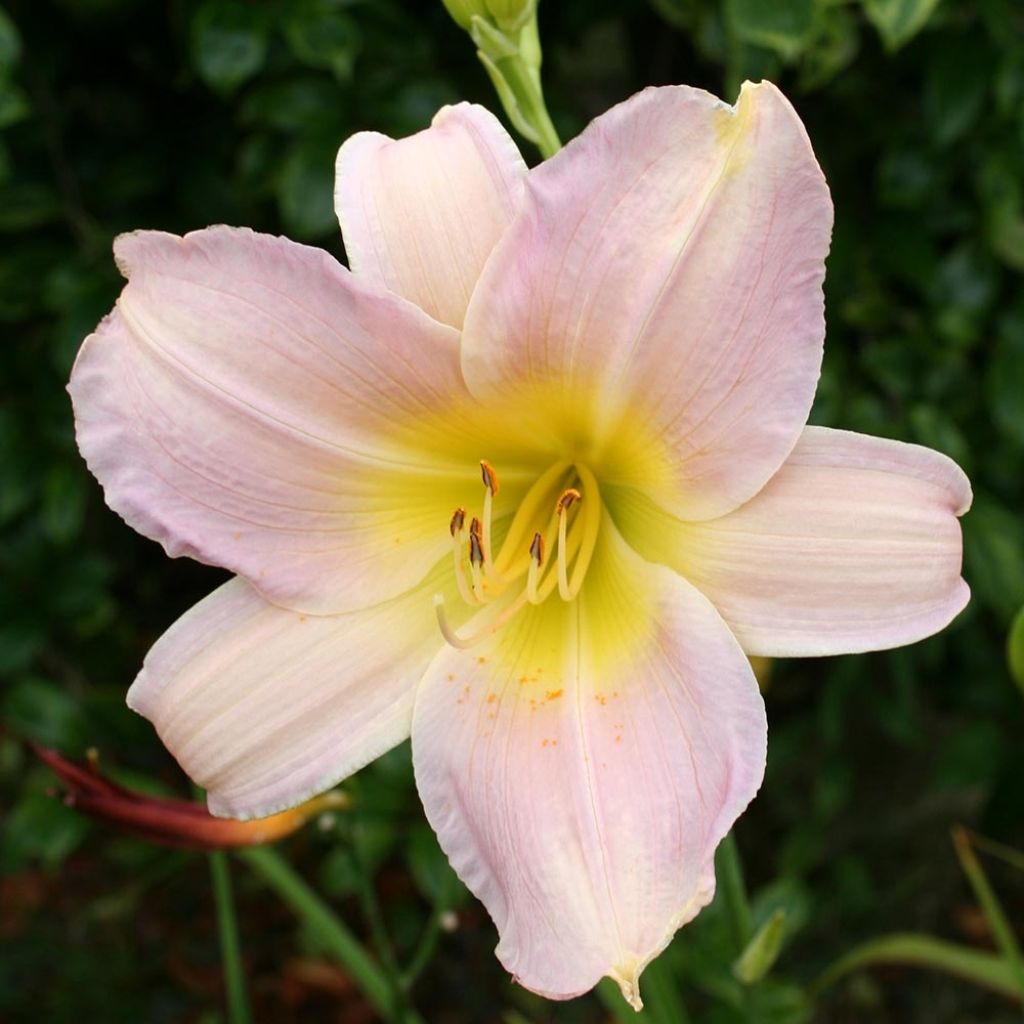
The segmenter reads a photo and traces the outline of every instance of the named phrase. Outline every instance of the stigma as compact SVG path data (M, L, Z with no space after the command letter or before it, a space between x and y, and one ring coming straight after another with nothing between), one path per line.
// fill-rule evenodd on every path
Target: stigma
M494 500L499 491L499 476L491 463L481 459L480 471L484 492L479 516L470 516L467 528L467 509L456 508L449 521L454 575L461 600L480 614L474 617L475 631L463 636L450 626L442 594L435 595L434 603L440 629L447 642L457 648L468 648L495 633L527 607L541 605L556 593L561 601L572 602L579 595L595 549L601 518L601 500L596 480L588 467L560 461L541 474L526 492L514 514L509 518L499 547L495 548Z

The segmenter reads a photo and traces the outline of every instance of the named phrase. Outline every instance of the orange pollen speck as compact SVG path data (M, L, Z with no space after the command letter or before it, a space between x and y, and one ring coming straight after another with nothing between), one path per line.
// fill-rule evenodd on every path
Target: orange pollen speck
M558 688L560 689L547 691L546 696L546 700L554 700L562 696L564 692L562 688Z

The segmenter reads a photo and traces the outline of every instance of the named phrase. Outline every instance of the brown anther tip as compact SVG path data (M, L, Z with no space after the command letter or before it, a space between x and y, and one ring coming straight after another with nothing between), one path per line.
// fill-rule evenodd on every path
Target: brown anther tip
M453 513L450 524L450 533L454 537L461 532L464 526L466 511L463 507L459 507Z
M471 525L469 544L470 552L470 560L472 564L481 565L484 561L484 556L482 543L479 532L479 528L474 532ZM476 524L476 519L472 521Z
M471 538L476 537L478 540L482 538L482 527L479 519L474 516L471 520L469 530Z
M540 532L536 532L533 537L529 550L529 553L539 567L544 561L544 539Z
M487 460L481 460L480 465L482 480L484 485L490 492L492 496L497 496L499 489L499 484L497 475L492 465Z
M574 488L568 488L559 498L557 504L557 512L560 514L565 511L576 502L582 499L581 493Z

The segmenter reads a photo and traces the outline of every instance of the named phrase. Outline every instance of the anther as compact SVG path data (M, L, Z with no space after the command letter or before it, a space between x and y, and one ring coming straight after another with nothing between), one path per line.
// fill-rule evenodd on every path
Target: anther
M484 590L482 568L485 561L485 550L482 537L480 520L475 517L470 521L469 534L469 556L472 591L478 603L482 603L486 601Z
M450 529L452 540L453 561L456 580L460 595L467 604L473 605L479 602L473 593L466 578L463 563L463 550L461 540L464 528L466 512L464 508L459 507L453 513L450 524Z
M581 500L581 495L579 491L574 488L569 488L563 492L559 498L556 506L556 510L559 515L566 511L575 503Z
M527 578L527 598L530 603L535 605L541 603L542 599L538 590L541 572L544 561L544 542L541 533L535 532L529 549L530 559Z
M450 532L453 538L460 534L464 527L466 512L465 508L459 507L453 513L450 523Z
M567 528L568 510L572 505L581 500L581 493L574 488L569 488L559 497L556 507L558 518L558 552L557 571L558 587L561 598L566 601L571 600L570 586L568 574Z
M470 560L471 565L478 566L483 564L484 558L484 551L480 533L479 520L473 519L471 525L469 537Z
M481 474L483 483L492 496L496 496L499 491L499 482L496 472L491 464L485 460L481 460L480 463Z
M533 537L529 550L531 556L539 567L543 565L544 559L544 541L541 533L536 532Z

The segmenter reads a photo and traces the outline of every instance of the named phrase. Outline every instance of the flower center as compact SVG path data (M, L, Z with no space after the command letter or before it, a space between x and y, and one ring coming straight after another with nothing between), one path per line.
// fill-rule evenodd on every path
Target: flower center
M555 463L534 482L521 501L497 550L492 546L494 500L499 490L498 476L492 465L483 459L480 464L484 493L481 516L471 518L467 529L465 508L456 508L450 522L455 577L462 600L473 608L493 607L494 615L468 636L461 636L449 625L442 594L435 595L434 602L441 631L450 645L466 649L496 632L526 606L543 604L556 590L563 601L570 602L579 594L594 552L601 519L601 503L597 481L587 466L566 461Z

